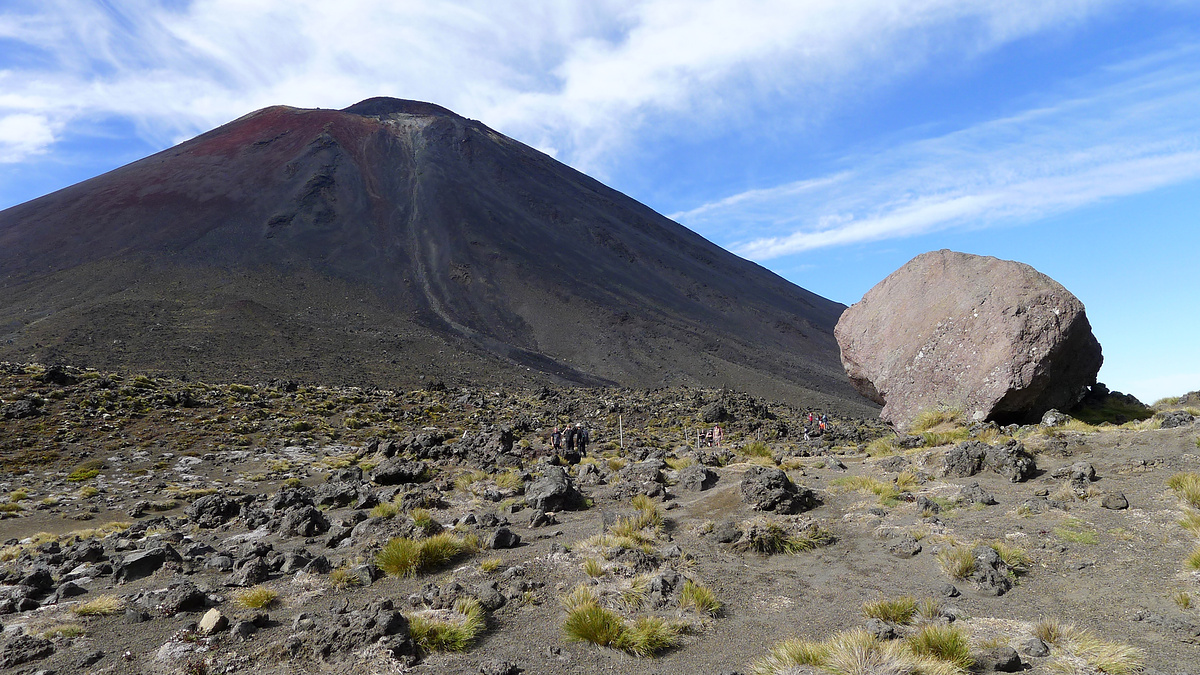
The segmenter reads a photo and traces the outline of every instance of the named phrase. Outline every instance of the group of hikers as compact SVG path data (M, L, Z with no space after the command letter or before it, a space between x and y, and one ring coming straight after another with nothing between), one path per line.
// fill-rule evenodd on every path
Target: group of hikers
M579 422L573 426L567 425L565 433L556 426L553 430L551 436L552 451L561 456L568 464L578 464L586 454L587 446L590 441L590 431Z

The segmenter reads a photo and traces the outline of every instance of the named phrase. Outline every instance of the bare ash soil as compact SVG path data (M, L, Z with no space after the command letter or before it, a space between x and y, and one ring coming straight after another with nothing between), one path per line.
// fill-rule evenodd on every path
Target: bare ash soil
M1046 657L1021 653L1034 621L1056 617L1142 651L1145 672L1200 673L1200 575L1184 566L1198 541L1178 523L1186 507L1166 482L1178 472L1200 471L1197 425L1160 429L1154 421L1128 427L942 429L897 450L875 441L887 432L878 422L837 417L825 436L802 439L808 409L719 390L550 389L523 391L431 387L407 392L263 384L220 385L4 363L0 368L0 512L0 583L0 664L6 672L245 673L747 673L773 644L792 637L820 639L864 624L863 602L908 595L937 601L940 617L966 629L978 654L1011 645L1029 673L1100 672L1054 649ZM486 607L486 630L461 653L426 651L393 659L381 645L402 643L406 635L361 642L362 609L386 601L410 616L443 616L457 597L478 597ZM676 645L648 658L565 639L562 597L581 584L592 588L623 617L661 616L683 629ZM415 506L458 535L478 537L485 547L410 578L379 575L372 563L390 538L413 535ZM570 422L587 423L593 436L588 459L567 472L586 500L576 509L550 510L550 523L530 526L540 477L555 471L547 462L549 429ZM970 433L996 448L1015 438L1036 460L1036 472L1018 483L989 469L965 478L945 476L945 455ZM744 499L743 477L755 466L781 467L795 484L812 488L820 504L794 515L757 511ZM995 541L1026 554L1004 575L1008 590L947 575L938 552ZM796 534L817 525L833 541L806 552L768 556L739 550L733 542L760 517ZM649 494L665 520L661 529L647 528L645 551L594 540L640 494ZM714 616L679 606L684 578L711 589L723 606ZM278 600L259 611L238 606L237 592L258 585L278 591ZM175 552L140 579L130 572L129 557L166 547ZM695 433L719 418L727 433L723 448L696 448ZM115 596L121 609L111 615L79 616L76 609L103 596ZM240 627L205 634L195 625L213 607ZM196 504L215 495L238 508L216 516ZM521 538L513 548L486 548L504 526ZM704 490L689 479L702 465L718 478ZM391 484L380 467L401 466L411 482ZM589 558L604 572L593 580L582 568ZM302 520L305 497L319 507ZM69 578L83 593L60 591Z

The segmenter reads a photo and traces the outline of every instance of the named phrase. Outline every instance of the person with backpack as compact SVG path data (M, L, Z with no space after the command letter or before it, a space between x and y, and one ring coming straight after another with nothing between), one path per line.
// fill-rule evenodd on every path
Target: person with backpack
M588 428L584 427L580 424L576 424L577 434L577 444L579 452L581 456L586 456L587 446L590 440L590 433Z

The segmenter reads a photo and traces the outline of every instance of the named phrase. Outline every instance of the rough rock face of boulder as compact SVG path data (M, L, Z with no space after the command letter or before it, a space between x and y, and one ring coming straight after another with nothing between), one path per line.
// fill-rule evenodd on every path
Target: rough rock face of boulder
M794 514L814 508L816 504L816 495L810 488L795 485L783 471L776 468L752 466L743 475L740 489L743 501L753 506L755 510L772 511L784 514Z
M1021 482L1033 476L1037 469L1035 460L1018 441L1012 440L1001 446L994 446L978 441L963 441L945 454L945 476L966 477L976 475L986 468L1008 478L1012 482Z
M583 498L568 475L561 467L553 466L547 466L543 477L535 481L526 487L526 503L537 511L556 511L575 508L582 504Z
M901 426L909 424L921 410L945 406L961 408L972 420L993 419L1002 423L1036 423L1048 408L1070 409L1095 381L1103 356L1080 301L1061 285L1025 264L944 250L919 255L871 289L862 300L845 311L835 329L843 365L858 392L884 406L880 417Z

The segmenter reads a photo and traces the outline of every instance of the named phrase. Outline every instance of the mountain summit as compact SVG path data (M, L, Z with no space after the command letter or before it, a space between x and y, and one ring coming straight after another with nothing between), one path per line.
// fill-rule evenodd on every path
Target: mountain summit
M550 381L647 387L677 384L731 387L769 395L806 394L863 407L842 369L832 329L844 309L710 243L638 202L504 135L434 104L374 97L340 111L277 106L259 110L170 149L55 193L0 212L0 359L63 362L216 378L256 376L398 386L414 385L426 377L453 382L536 383Z

